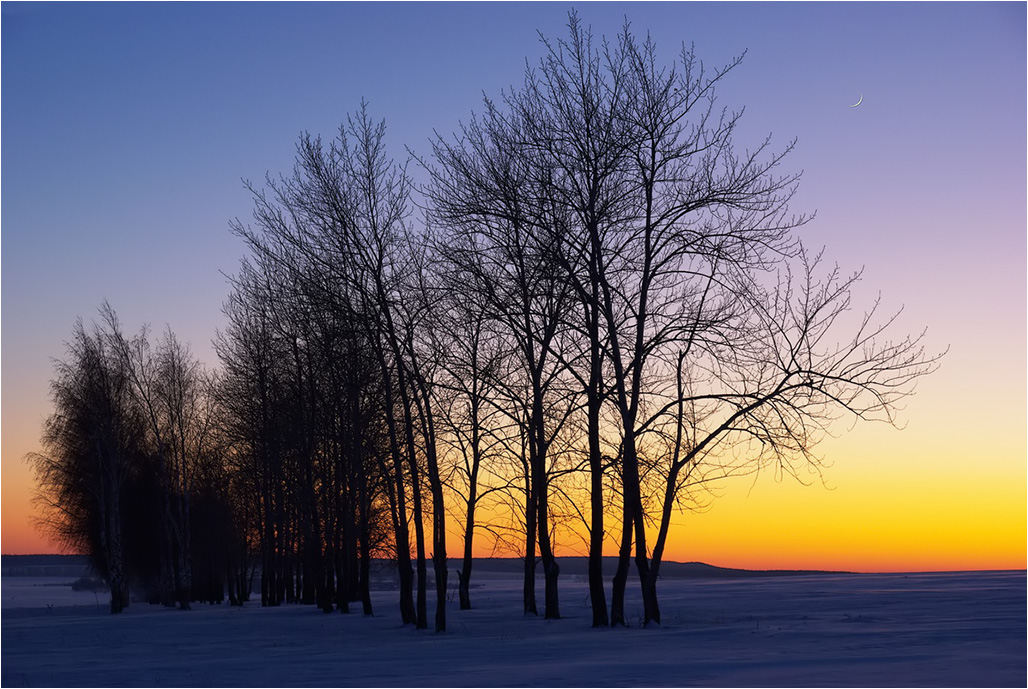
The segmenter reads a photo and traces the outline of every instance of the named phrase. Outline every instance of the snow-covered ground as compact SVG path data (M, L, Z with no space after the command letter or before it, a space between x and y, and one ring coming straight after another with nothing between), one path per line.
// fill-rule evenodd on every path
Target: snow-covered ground
M585 582L561 581L562 620L522 617L519 580L494 576L473 590L474 611L449 610L449 631L442 635L400 626L395 591L375 591L376 616L326 614L308 606L259 607L197 606L189 613L134 602L120 617L107 614L103 594L78 593L49 579L5 577L2 581L2 660L0 682L4 687L36 686L689 686L1026 686L1026 576L1023 572L821 575L735 580L667 580L660 587L664 625L653 628L592 629ZM641 607L633 587L627 608L635 616Z

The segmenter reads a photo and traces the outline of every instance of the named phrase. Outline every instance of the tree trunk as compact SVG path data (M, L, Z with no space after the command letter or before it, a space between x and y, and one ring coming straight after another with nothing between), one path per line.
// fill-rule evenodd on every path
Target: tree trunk
M411 563L409 537L409 533L406 521L405 508L400 513L399 523L396 532L397 564L398 569L401 616L403 624L416 623L416 614L413 596L413 573ZM399 507L404 508L405 502L398 498L397 502ZM403 488L401 483L399 490Z
M545 608L544 619L560 619L558 592L558 579L560 568L555 559L551 556L549 559L549 567L545 568L545 559L544 561L545 583Z
M534 493L529 485L526 489L526 540L524 566L524 581L523 592L524 614L538 615L535 592L535 570L536 564L535 553L536 523L536 511ZM530 479L526 475L526 484Z
M462 569L458 571L460 610L472 609L470 597L470 582L473 564L473 542L475 502L475 487L472 483L465 526L463 558Z
M610 625L615 626L619 625L627 626L627 620L625 616L624 600L630 566L633 521L630 509L627 504L623 506L622 529L622 536L619 550L618 565L612 583L612 596Z
M347 615L350 611L349 606L352 570L350 559L355 556L351 545L350 520L351 508L347 501L343 501L342 508L344 524L343 523L342 545L337 556L338 567L336 589L336 606L338 611Z
M436 633L446 631L446 611L447 585L448 580L445 525L445 507L442 486L435 471L436 475L432 481L433 505L433 560L436 583L436 598L435 629Z
M588 564L588 575L593 627L605 627L609 625L605 597L603 577L603 557L602 553L603 537L602 469L591 468L592 475L591 518L590 546Z
M446 613L445 609L447 593L447 582L448 578L447 563L447 559L444 551L434 553L433 558L435 569L437 602L435 620L435 632L446 632Z
M321 596L318 602L319 607L326 613L332 612L334 604L336 587L335 574L333 564L334 558L334 554L330 546L324 554L321 590Z
M370 539L369 530L366 522L366 518L362 518L362 528L360 544L361 549L360 568L360 591L362 606L362 611L365 616L373 616L373 610L370 592L370 570L371 560Z
M387 428L393 468L393 488L389 491L392 498L393 515L399 586L399 601L402 623L407 624L415 623L417 618L413 598L413 580L411 568L409 534L407 519L405 485L403 474L403 462L399 447L399 441L394 414L395 404L391 374L380 342L374 348L382 376Z
M645 578L641 576L642 584L642 591L644 607L644 614L643 627L652 622L657 624L661 624L661 618L656 590L657 578L655 570L649 569L646 573Z
M185 456L183 453L182 478L183 492L179 499L180 535L180 546L179 550L180 560L181 583L179 593L179 605L181 610L189 610L192 596L192 550L190 524L190 488L186 474Z
M334 597L336 608L339 612L344 614L349 613L349 607L348 598L346 594L347 584L347 580L349 569L346 563L346 548L342 548L334 554L334 563L336 584Z
M122 612L129 602L129 595L124 573L124 562L121 533L120 501L116 487L112 492L109 503L111 510L106 516L108 523L108 532L109 546L106 553L111 594L111 614L117 614Z
M537 476L539 490L538 507L538 533L541 557L543 565L545 589L544 597L544 619L560 619L557 585L559 569L553 554L548 525L548 496L545 476Z
M660 623L660 614L656 591L656 570L651 570L646 548L645 529L645 521L643 517L638 469L638 460L636 452L634 436L626 434L624 484L625 499L632 505L632 521L634 526L635 554L636 565L642 589L644 608L643 627L652 622Z
M545 497L539 501L540 518L539 523L540 552L543 565L545 586L544 613L544 619L560 619L557 584L560 569L553 554L548 531L548 523L544 518L543 511L549 509Z
M412 475L411 480L413 492L413 514L415 530L416 548L417 585L416 614L416 620L415 625L417 629L427 629L427 568L421 492L415 457L411 456L408 460Z
M458 570L458 579L460 610L467 610L472 609L469 592L470 584L470 580L469 559L465 557L463 565L464 569Z
M362 426L360 422L359 409L354 414L354 426L351 459L352 469L356 485L355 493L358 507L357 519L359 531L359 591L362 604L362 611L365 616L373 615L370 590L371 542L369 518L370 504L368 497L367 475L364 466L364 457L361 451L358 432Z
M560 619L557 589L559 570L554 557L549 530L548 484L546 470L546 447L543 402L543 388L540 378L541 370L537 368L533 375L533 395L532 416L530 422L530 431L534 436L530 449L530 459L532 470L533 491L536 496L537 514L537 527L540 555L542 559L545 585L544 612L544 619Z
M588 432L590 480L590 539L588 565L588 576L593 627L604 627L609 626L604 589L603 574L604 505L603 500L603 461L600 440L600 413L601 355L599 343L598 312L594 307L589 310L590 360L590 377L587 394Z

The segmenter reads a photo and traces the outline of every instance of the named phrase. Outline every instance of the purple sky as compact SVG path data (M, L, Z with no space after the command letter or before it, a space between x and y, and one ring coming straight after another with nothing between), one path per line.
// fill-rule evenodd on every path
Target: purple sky
M221 272L234 273L244 246L227 230L230 218L248 218L252 206L240 180L289 171L296 139L303 130L331 137L339 123L366 98L375 117L387 119L392 154L427 153L431 131L450 132L488 95L520 81L526 59L534 64L542 53L537 32L560 38L570 5L562 3L171 3L4 3L2 7L2 387L4 551L12 549L28 508L27 472L21 457L36 449L41 422L49 412L48 381L76 317L93 318L102 299L109 299L130 333L147 321L159 332L167 323L204 360L214 363L210 341L222 321L220 309L228 289ZM799 139L785 170L805 171L793 210L818 214L803 236L849 270L866 266L867 299L880 292L889 309L906 305L900 326L912 332L927 326L930 350L952 349L938 372L909 404L908 424L930 438L948 435L954 482L960 479L959 457L975 456L983 438L1005 449L974 460L995 465L999 482L1019 481L1022 516L1024 503L1026 336L1026 7L1024 3L720 4L666 2L581 4L578 13L596 34L615 35L627 15L637 33L650 32L669 62L685 41L712 67L749 50L720 93L725 107L747 109L737 144L755 146L770 132L779 146Z

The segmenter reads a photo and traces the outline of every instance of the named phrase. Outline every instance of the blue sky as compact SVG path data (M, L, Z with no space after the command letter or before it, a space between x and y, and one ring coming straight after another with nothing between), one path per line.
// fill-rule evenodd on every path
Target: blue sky
M287 172L301 131L331 137L341 121L366 98L375 117L387 119L392 155L405 159L404 145L424 155L433 130L448 134L480 104L483 93L495 97L543 53L537 33L561 37L570 3L3 3L2 8L2 363L4 520L23 521L27 505L23 454L36 449L53 364L77 317L91 318L106 297L132 333L145 321L159 331L167 324L205 360L214 363L210 341L222 321L220 309L244 246L227 229L231 218L247 218L252 206L241 181ZM793 209L819 215L802 233L846 268L866 267L867 299L881 291L887 307L906 306L901 322L908 331L928 326L930 349L952 348L943 368L911 403L911 422L930 438L959 424L969 452L985 425L1025 460L1025 124L1025 5L1021 3L610 3L575 6L597 35L614 36L627 15L637 33L650 32L669 62L684 41L712 68L749 51L720 93L730 109L747 108L737 145L756 146L771 132L778 147L799 139L785 170L805 172Z

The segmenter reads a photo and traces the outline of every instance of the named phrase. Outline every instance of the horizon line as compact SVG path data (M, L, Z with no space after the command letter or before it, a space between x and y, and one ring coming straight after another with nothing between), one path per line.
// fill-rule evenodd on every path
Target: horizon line
M900 570L840 570L798 567L766 568L740 567L728 567L698 560L685 561L663 560L660 565L672 564L683 565L700 565L720 570L746 572L786 572L820 574L940 574L953 573L1024 572L1028 575L1028 567L1006 567L975 569L922 569ZM0 557L26 557L45 556L68 557L90 557L85 553L6 553L0 552ZM475 556L473 560L503 560L520 561L524 559L519 556ZM564 555L554 559L588 559L588 555ZM618 555L604 555L603 559L617 559ZM381 557L374 560L391 561L395 558ZM447 560L460 561L464 557L448 557ZM630 576L636 573L633 568L630 572Z

